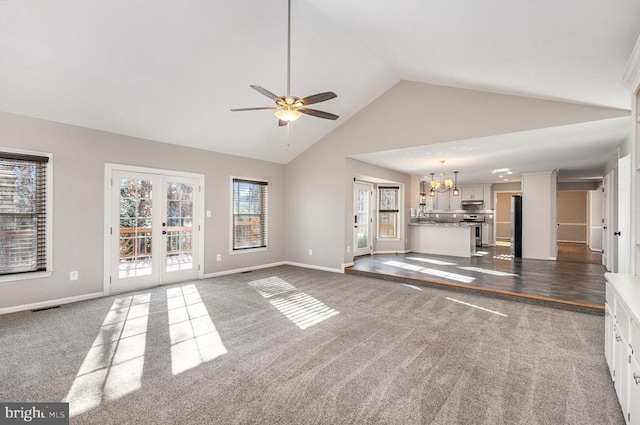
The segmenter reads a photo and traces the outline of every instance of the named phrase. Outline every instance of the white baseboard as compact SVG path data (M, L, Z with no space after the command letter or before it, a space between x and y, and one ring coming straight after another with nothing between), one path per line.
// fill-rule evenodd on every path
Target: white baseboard
M282 262L270 263L256 266L252 266L243 268L227 270L224 271L205 274L204 273L203 278L209 278L227 275L239 273L256 270L273 267L289 264L288 262Z
M300 267L331 272L338 273L344 273L344 267L343 269L331 268L327 267L308 264L303 263L291 262L287 261L283 263L285 264Z
M375 251L372 253L373 255L390 254L407 254L412 252L412 250L406 250L402 251L401 250L397 251Z
M59 299L55 300L51 300L28 304L4 308L0 308L0 315L21 311L38 309L81 301L97 298L104 296L103 292L97 292L99 293L94 293Z
M350 262L348 263L344 263L341 265L343 270L346 268L354 266L354 262Z

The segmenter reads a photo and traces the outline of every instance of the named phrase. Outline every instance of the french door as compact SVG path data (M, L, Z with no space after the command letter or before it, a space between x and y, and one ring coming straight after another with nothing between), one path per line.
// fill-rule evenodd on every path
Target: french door
M372 201L373 185L355 181L354 188L354 256L371 254L372 250Z
M110 182L109 233L109 292L114 293L145 288L162 284L197 279L200 274L200 215L199 211L201 180L196 177L166 174L161 174L113 169L111 173Z

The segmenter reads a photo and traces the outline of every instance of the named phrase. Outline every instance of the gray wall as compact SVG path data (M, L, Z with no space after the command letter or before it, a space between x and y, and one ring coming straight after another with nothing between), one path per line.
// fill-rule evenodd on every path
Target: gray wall
M352 245L351 229L352 189L353 170L347 164L351 155L465 139L623 116L629 116L627 111L439 86L401 81L286 166L287 198L286 258L290 261L336 269L349 262L351 257L345 247ZM408 177L407 187L415 187L405 201L415 199L416 180ZM314 254L308 257L310 247Z
M205 209L212 210L212 218L204 218L204 272L209 273L283 261L285 257L284 227L285 223L285 166L277 164L154 142L100 131L8 114L0 113L0 147L53 153L53 273L52 277L1 283L4 294L0 298L0 308L33 303L99 292L103 291L104 166L106 162L205 174ZM269 180L269 246L267 251L229 256L230 226L230 174ZM70 270L79 270L79 281L69 281ZM222 262L216 262L216 254L222 254Z
M103 243L103 171L105 162L178 170L206 174L205 209L213 210L213 217L205 220L205 274L284 261L336 269L352 259L345 247L352 245L351 211L354 173L404 183L406 191L412 187L410 176L359 163L347 157L351 155L590 121L628 115L627 111L401 81L286 166L165 144L88 129L0 113L0 146L53 153L54 157L53 265L55 270L51 278L27 280L2 284L6 295L0 299L0 308L102 291ZM262 252L229 256L230 208L229 175L239 175L270 180L269 225L269 250ZM79 270L80 280L72 282L68 280L69 270ZM405 192L405 213L416 194ZM222 254L223 261L215 262L215 254Z

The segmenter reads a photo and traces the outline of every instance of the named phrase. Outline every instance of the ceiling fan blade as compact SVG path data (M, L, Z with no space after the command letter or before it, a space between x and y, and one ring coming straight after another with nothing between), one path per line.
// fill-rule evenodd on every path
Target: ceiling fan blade
M278 124L280 127L285 126L289 125L287 121L279 120L278 120Z
M303 105L308 105L312 104L326 101L337 97L337 95L333 92L325 92L317 94L309 96L299 100Z
M299 108L298 111L308 115L326 119L335 120L339 118L339 116L337 115L322 111L312 109L304 108Z
M279 109L275 106L270 106L272 107L257 107L245 108L241 108L231 109L231 111L243 111L262 110L272 110Z
M281 99L280 97L265 89L259 86L255 85L250 85L250 87L267 97L268 97L273 100L277 100Z

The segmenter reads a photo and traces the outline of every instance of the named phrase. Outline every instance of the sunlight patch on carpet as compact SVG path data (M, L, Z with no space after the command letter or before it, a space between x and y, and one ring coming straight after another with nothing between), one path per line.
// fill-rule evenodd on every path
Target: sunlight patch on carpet
M455 299L447 297L446 298L447 300L471 307L484 311L501 316L505 317L509 317L508 316L502 313L488 309L472 304L468 303Z
M195 285L191 284L167 289L167 301L170 336L171 366L173 375L177 375L227 353L227 350L205 306Z
M63 401L70 403L70 416L75 416L99 406L103 401L117 399L141 388L141 381L143 372L150 297L148 293L116 299L108 312L95 340L84 360L68 394Z
M331 317L339 314L339 312L327 306L318 300L278 277L274 277L276 276L249 282L249 285L256 289L260 295L267 299L272 298L268 302L301 329L306 329Z

